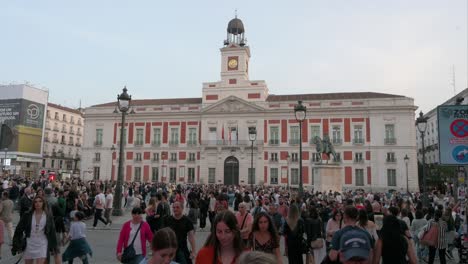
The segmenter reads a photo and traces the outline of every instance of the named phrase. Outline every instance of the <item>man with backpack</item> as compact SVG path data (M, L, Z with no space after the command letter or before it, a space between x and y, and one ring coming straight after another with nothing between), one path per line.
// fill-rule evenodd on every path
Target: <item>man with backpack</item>
M373 254L372 251L374 244L370 235L367 231L356 226L356 223L358 215L358 210L353 206L346 206L344 211L343 222L344 227L334 233L331 243L331 249L328 256L331 261L340 261L344 263L351 261L369 261L366 263L372 263L372 258ZM352 262L355 263L362 263L360 262Z

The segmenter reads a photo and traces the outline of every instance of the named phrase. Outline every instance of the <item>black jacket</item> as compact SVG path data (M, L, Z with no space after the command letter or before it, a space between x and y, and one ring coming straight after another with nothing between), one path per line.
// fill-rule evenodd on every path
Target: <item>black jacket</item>
M307 240L308 244L318 238L323 238L322 233L323 228L322 221L321 222L320 218L316 219L311 218L307 218L305 222L305 229L307 236Z
M21 217L19 222L15 230L13 239L13 243L12 252L22 252L26 247L26 238L30 237L31 233L31 225L32 223L33 211L28 211ZM46 225L44 229L44 232L47 238L48 242L48 248L49 252L57 252L58 245L57 241L56 232L53 216L47 213L46 214Z

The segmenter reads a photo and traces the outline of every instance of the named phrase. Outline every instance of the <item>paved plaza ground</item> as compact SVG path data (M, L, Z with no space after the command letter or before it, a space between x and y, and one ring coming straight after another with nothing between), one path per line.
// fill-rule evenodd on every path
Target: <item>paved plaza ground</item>
M129 211L125 211L124 216L112 217L113 223L110 228L105 228L102 222L98 223L97 229L92 229L93 219L87 220L85 221L88 229L87 232L87 239L93 251L93 256L90 260L90 263L103 264L118 263L116 256L116 246L122 224L131 219L131 215ZM10 246L8 246L9 240L5 235L5 243L2 247L1 252L2 259L0 260L0 264L14 264L18 258L11 255ZM204 231L197 230L196 237L197 248L200 249L204 243L209 234L210 226L208 219L207 220L207 225ZM458 263L458 257L456 251L454 251L455 259L446 263ZM14 222L14 226L19 220L19 214L15 211ZM284 253L284 239L281 239L281 252ZM283 257L283 263L288 263L287 257ZM82 263L77 258L73 263ZM66 249L62 248L62 252ZM436 259L435 263L439 263ZM20 263L24 263L22 260Z

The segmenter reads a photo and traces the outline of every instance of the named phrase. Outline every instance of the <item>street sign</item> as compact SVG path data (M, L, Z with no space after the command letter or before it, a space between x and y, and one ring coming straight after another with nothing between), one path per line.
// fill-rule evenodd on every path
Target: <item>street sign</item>
M438 135L440 164L445 165L464 165L468 164L468 105L447 105L437 107L438 125Z

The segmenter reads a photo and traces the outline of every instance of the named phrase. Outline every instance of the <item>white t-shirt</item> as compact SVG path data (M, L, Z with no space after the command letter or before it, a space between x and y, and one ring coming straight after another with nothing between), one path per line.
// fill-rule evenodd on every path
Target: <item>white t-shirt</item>
M70 236L70 240L75 240L81 238L85 238L86 236L86 225L84 222L78 221L72 221L70 228L69 234Z
M4 180L2 186L3 189L8 189L9 188L9 184L8 180Z
M113 196L110 192L106 197L106 207L104 208L112 209L113 207Z
M138 232L137 236L135 239L133 246L135 250L136 255L140 255L142 254L141 235L141 228ZM138 229L140 225L140 223L136 224L130 223L131 231L129 237L128 245L127 246L131 243L134 237L136 232Z
M105 195L102 193L98 193L100 194L96 195L95 200L95 205L97 209L103 209L105 206Z

